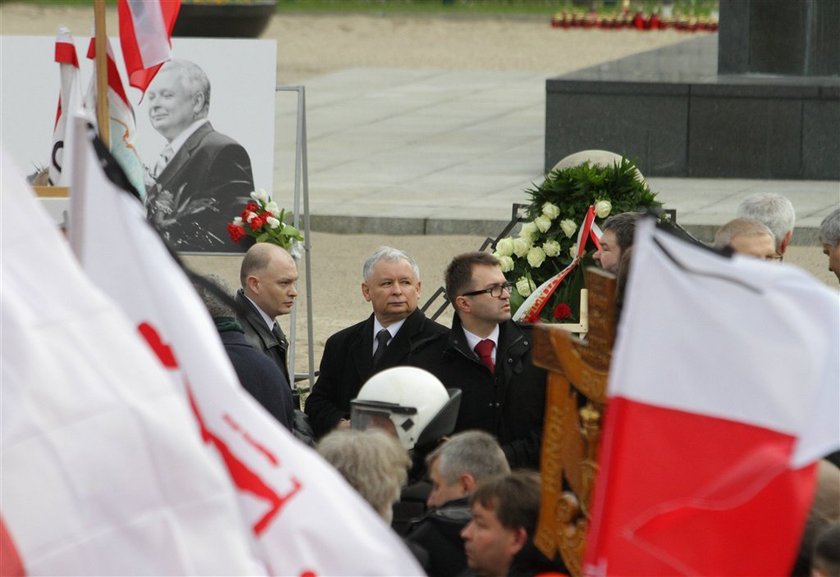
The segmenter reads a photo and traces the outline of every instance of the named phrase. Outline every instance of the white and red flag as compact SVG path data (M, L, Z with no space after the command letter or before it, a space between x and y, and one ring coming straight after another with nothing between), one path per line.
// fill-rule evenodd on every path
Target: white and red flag
M144 93L162 64L171 59L171 46L170 39L181 4L180 0L118 0L120 40L130 85L136 87Z
M130 181L142 198L145 198L145 173L142 161L135 146L136 124L134 111L129 101L111 48L110 39L106 38L107 54L107 77L108 83L109 129L111 153L120 165ZM98 91L96 73L91 79L86 97L86 108L90 111L95 111ZM90 41L87 55L88 59L95 59L95 36Z
M72 35L66 27L59 27L55 47L55 61L59 64L61 84L59 98L57 106L49 168L49 182L56 186L66 186L69 181L69 171L62 173L65 159L64 151L68 113L73 105L82 102L79 81L79 63Z
M0 532L0 575L252 575L264 570L242 518L225 470L203 448L189 407L121 309L91 283L74 258L65 240L9 158L0 151L0 243L3 252L0 261L0 458L2 465Z
M785 575L791 569L814 490L815 462L840 446L840 322L840 295L797 268L737 255L729 259L655 229L651 221L638 222L625 304L610 372L609 397L585 565L587 575Z
M423 572L398 537L327 463L309 448L299 442L246 393L239 383L211 319L188 279L144 218L140 203L108 180L102 170L111 164L106 155L97 156L88 135L79 128L81 139L75 165L70 217L71 244L86 272L106 293L119 302L158 355L174 383L191 405L207 450L223 462L236 489L242 513L258 546L261 557L272 574L304 576L378 575L417 575Z

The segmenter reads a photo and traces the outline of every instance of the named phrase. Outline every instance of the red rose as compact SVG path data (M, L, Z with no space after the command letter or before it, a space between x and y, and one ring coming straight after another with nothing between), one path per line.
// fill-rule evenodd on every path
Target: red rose
M561 301L555 308L553 312L553 318L558 321L566 319L570 317L572 313L571 309L569 305Z
M246 206L245 209L246 212L255 212L260 209L259 208L258 204L252 201L249 201Z
M234 242L238 242L245 236L245 232L243 227L235 225L231 223L227 225L227 230L231 238Z
M249 225L252 231L256 231L260 229L264 225L264 221L261 217L257 216L249 221Z

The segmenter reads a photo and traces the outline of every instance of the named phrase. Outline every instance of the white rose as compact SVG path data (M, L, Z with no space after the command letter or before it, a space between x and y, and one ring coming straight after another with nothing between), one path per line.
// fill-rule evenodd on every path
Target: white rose
M578 245L575 243L570 247L569 252L570 255L573 259L577 257L578 249Z
M239 216L238 216L233 219L233 224L237 226L241 226L243 221L241 220L243 219Z
M266 223L268 224L269 228L273 230L277 228L281 225L280 221L276 218L272 216L270 216L266 218Z
M551 226L551 221L547 216L542 215L535 218L534 223L541 233L545 233Z
M246 216L246 222L250 223L257 215L256 213L252 212L248 212Z
M269 201L265 206L265 210L272 214L274 217L279 216L281 210L275 201Z
M551 257L557 257L560 253L561 247L560 243L554 240L548 240L542 245L542 249L546 256Z
M513 239L509 237L498 240L496 247L496 251L500 257L511 256L513 253Z
M521 237L513 240L513 253L520 258L525 256L528 252L532 245L531 238Z
M513 259L509 256L497 256L500 263L501 272L505 273L513 270L515 266Z
M577 229L577 225L573 220L569 219L565 219L560 222L560 227L564 234L569 238L573 236Z
M529 222L522 225L519 236L521 238L525 238L532 242L538 231L536 224L533 222Z
M556 219L560 213L560 209L556 205L547 202L543 204L542 209L542 214L548 218L552 220Z
M263 189L259 189L250 193L251 198L262 203L268 203L268 195Z
M612 207L610 200L601 200L596 202L594 207L595 211L597 217L602 219L607 217L611 213Z
M525 277L520 277L516 283L516 288L519 294L523 297L528 297L533 291L536 287L533 281Z
M531 267L536 268L540 267L545 260L546 256L545 252L539 247L532 247L527 254L527 260Z

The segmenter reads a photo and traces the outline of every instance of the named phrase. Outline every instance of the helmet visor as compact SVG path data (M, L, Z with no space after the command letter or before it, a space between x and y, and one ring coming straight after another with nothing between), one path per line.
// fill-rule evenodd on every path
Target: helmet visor
M412 423L411 416L417 414L417 409L413 407L405 407L392 403L359 400L351 400L351 427L356 430L363 430L374 427L387 431L395 437L401 438L396 429L398 425L405 430L411 429Z

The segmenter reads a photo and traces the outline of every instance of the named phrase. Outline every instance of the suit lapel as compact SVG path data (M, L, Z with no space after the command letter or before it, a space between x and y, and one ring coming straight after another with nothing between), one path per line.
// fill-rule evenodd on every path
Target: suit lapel
M374 317L372 314L361 326L359 330L354 336L353 341L349 348L349 353L352 359L361 384L365 381L370 374L372 369L373 341L373 335Z
M177 175L190 158L205 136L213 130L212 126L209 121L197 129L184 143L163 170L159 176L158 181L164 190L168 190L167 186L174 176Z

